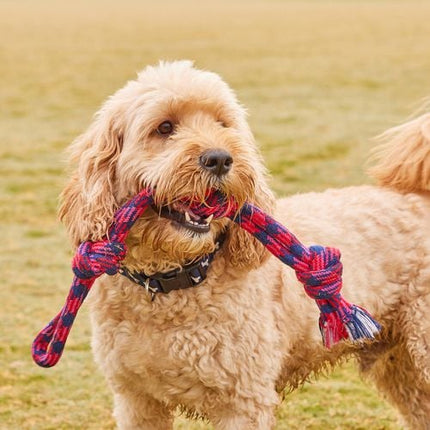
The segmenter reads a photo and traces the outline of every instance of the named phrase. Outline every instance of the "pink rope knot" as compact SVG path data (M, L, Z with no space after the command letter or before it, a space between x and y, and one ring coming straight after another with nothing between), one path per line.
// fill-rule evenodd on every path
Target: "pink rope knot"
M315 246L311 246L309 256L305 259L309 270L296 270L296 276L303 285L307 295L314 299L320 310L319 326L324 343L328 348L344 339L356 340L373 338L378 331L380 327L371 317L366 310L345 300L341 295L342 281L342 265L340 261L340 251L334 248Z
M126 253L126 249L125 244L118 242L112 242L106 239L101 241L95 242L86 241L80 245L73 259L72 268L75 275L79 278L86 279L98 277L105 273L109 275L113 275L117 273L119 269L120 263L125 257Z
M315 300L329 299L339 294L342 287L342 265L340 261L340 252L338 249L318 246L310 246L309 270L303 271L299 269L296 273L297 278L304 286L305 291L309 297Z

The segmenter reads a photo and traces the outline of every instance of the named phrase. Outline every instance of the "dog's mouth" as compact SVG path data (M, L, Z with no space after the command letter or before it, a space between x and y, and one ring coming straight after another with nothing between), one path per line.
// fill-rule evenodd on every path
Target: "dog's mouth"
M171 205L158 208L153 206L153 210L162 217L173 221L174 225L188 229L196 233L208 233L210 230L210 225L214 217L213 215L204 218L196 214L188 207L180 203L174 203Z

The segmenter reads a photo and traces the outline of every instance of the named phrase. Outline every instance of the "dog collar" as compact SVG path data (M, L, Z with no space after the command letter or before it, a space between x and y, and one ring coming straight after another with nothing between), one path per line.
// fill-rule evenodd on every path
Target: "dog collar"
M123 266L119 269L118 273L126 277L130 280L145 288L151 295L151 299L154 300L156 293L162 293L167 294L171 291L190 288L199 285L206 279L208 270L217 252L221 247L225 239L224 233L216 240L214 252L206 255L194 262L177 269L162 273L162 272L147 276L144 272L130 271L127 267Z

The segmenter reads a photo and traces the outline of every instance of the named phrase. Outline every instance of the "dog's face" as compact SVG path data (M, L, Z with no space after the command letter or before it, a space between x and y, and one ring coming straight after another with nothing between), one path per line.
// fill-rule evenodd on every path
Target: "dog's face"
M227 250L232 253L231 260L234 264L246 266L259 264L263 253L254 240L226 219L201 218L179 201L190 197L203 201L209 190L217 189L234 198L241 205L246 199L270 211L274 199L265 182L265 172L246 120L245 113L230 88L215 74L194 69L190 62L181 61L147 68L138 77L116 93L105 103L87 132L72 145L72 156L77 168L69 184L63 192L60 214L67 226L75 244L85 240L96 240L105 235L116 209L143 187L150 186L154 191L154 206L148 209L132 230L126 263L129 267L150 272L165 270L196 258L213 250L216 237L224 230L228 230Z

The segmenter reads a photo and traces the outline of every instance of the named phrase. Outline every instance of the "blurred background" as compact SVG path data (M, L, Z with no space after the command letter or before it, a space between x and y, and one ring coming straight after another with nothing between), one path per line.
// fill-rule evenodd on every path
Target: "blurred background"
M372 144L371 137L408 118L430 93L430 5L429 1L310 0L304 1L270 0L166 1L0 0L0 233L3 245L0 250L0 429L114 429L111 396L102 377L92 361L87 308L82 306L61 362L53 369L40 369L31 361L30 346L35 335L62 306L71 279L69 243L56 215L58 196L67 179L64 148L88 126L100 103L145 66L163 60L190 59L199 67L219 73L236 91L249 113L249 120L272 176L272 185L278 195L370 182L363 167ZM347 363L330 376L287 395L278 415L278 429L400 429L395 412L371 389L371 381L361 382L352 363ZM190 422L178 417L175 429L212 429L205 422Z

